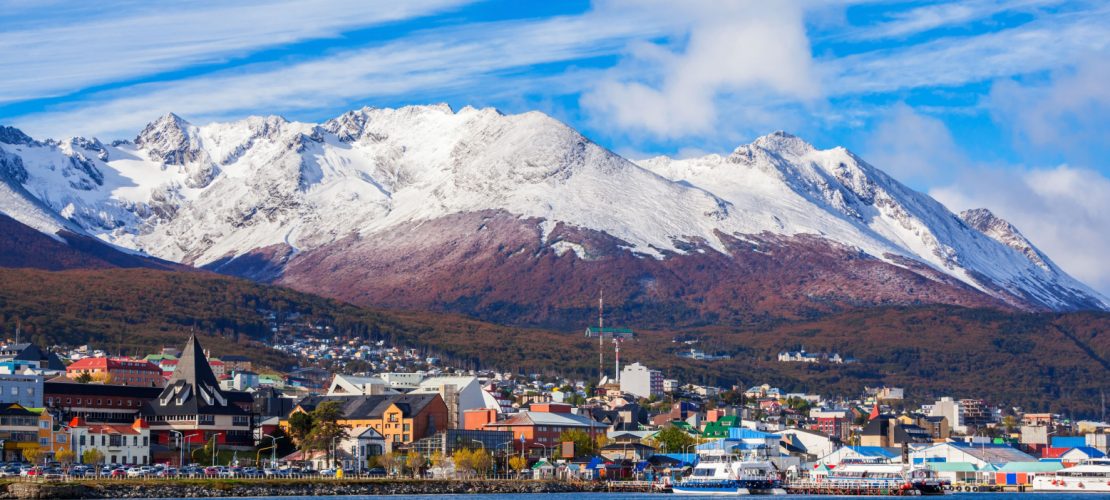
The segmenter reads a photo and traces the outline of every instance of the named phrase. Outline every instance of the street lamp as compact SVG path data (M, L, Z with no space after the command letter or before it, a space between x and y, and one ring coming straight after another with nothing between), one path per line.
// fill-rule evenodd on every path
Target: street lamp
M194 460L193 454L193 450L191 448L191 438L202 435L202 433L196 432L183 436L183 440L185 441L185 445L189 450L187 454L190 456L190 461Z
M331 440L330 446L331 450L332 458L332 466L337 467L338 454L337 453L336 441L341 439L341 436L334 436Z
M271 440L271 467L276 469L276 440L285 438L282 436L276 437L269 434L263 434L264 437L269 437Z
M177 442L179 450L179 462L178 466L180 469L183 465L183 455L184 451L183 434L181 431L173 430L168 431L177 437Z
M213 444L212 453L212 465L214 466L216 465L218 444L218 436L223 435L223 432L217 432L212 435Z

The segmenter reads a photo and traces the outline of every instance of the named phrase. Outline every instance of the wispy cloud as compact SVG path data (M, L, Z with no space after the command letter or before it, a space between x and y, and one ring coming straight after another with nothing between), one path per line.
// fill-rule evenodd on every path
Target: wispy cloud
M937 86L954 86L1064 67L1074 63L1077 58L1093 53L1104 53L1110 50L1110 30L1105 29L1110 21L1110 7L1094 11L1054 15L1013 28L974 36L950 37L910 46L874 51L822 61L824 76L831 94L845 94L894 91L913 88Z
M617 16L609 11L598 11L589 15L471 25L427 31L396 42L364 49L345 51L316 60L283 66L251 65L228 71L169 82L135 85L124 90L103 92L77 104L53 111L15 118L14 123L35 136L52 137L76 134L112 137L131 133L156 116L169 110L199 121L242 116L264 110L266 114L306 109L320 109L356 100L473 86L476 82L498 72L540 64L586 58L612 53L625 45L629 39L655 35L668 31L669 23L655 16Z
M447 0L373 1L341 0L330 2L302 0L286 0L278 2L217 2L183 3L175 5L136 3L112 6L97 2L95 10L71 3L33 10L16 6L4 18L5 25L19 28L0 31L0 67L9 69L0 81L0 103L60 95L91 86L173 70L197 64L216 62L268 47L274 47L305 40L337 36L347 30L436 13L473 0Z
M964 26L968 23L985 19L1005 12L1029 12L1048 6L1060 4L1061 0L962 0L922 6L890 14L885 21L849 30L837 38L859 41L902 38L940 28Z

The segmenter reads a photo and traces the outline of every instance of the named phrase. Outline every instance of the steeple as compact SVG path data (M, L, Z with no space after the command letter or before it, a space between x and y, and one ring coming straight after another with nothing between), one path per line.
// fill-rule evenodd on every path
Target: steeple
M219 389L219 383L210 366L202 348L194 333L190 337L181 354L174 372L158 399L152 402L151 407L154 414L182 414L187 415L210 414L244 414L244 410L228 402L226 395Z

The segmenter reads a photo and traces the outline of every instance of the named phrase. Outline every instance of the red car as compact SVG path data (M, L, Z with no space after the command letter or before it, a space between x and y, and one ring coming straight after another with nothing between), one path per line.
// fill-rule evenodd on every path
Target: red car
M110 476L112 478L125 478L126 476L126 471L122 469L115 469L111 471Z

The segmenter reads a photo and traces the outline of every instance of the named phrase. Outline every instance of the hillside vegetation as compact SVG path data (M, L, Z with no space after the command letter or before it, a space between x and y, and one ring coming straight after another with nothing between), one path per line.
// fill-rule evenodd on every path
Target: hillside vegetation
M622 347L622 363L638 361L663 370L668 378L726 386L770 383L786 390L851 395L868 386L902 386L917 402L943 395L982 398L1035 411L1048 410L1089 417L1099 413L1099 392L1110 378L1110 313L1035 314L943 306L860 309L811 320L768 322L742 329L714 326L673 331L644 331ZM583 337L582 331L594 318L582 317L582 329L561 332L503 326L455 315L369 309L282 288L204 272L173 272L145 269L74 270L57 272L23 269L0 269L0 332L11 337L17 318L22 320L24 337L43 345L88 343L116 352L136 354L183 343L190 331L201 333L204 344L216 354L248 354L272 368L287 369L299 362L264 347L269 337L269 315L299 315L299 323L333 327L340 334L422 349L466 368L492 367L516 373L556 373L593 379L597 373L597 341ZM811 352L836 352L859 360L847 365L780 363L774 358L780 350L803 348ZM690 347L731 356L728 360L695 361L676 355ZM612 374L612 345L606 345L606 370ZM675 343L674 339L696 340L696 344Z

